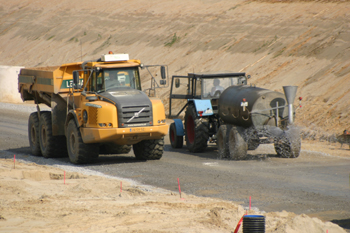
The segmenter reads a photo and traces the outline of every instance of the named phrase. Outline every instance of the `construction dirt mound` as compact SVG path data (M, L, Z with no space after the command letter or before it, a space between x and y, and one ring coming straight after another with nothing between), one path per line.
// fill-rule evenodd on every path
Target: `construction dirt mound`
M337 225L330 222L323 222L316 218L311 218L306 215L297 215L286 211L269 213L260 213L253 210L246 210L241 206L232 202L208 198L201 198L182 193L181 198L178 193L156 189L126 182L118 179L67 171L53 167L39 165L31 163L16 162L12 159L0 159L0 194L1 198L0 217L0 232L202 232L233 232L242 216L246 213L251 214L263 214L265 218L266 233L319 233L324 232L339 233L345 233L345 231ZM242 226L238 232L242 233Z

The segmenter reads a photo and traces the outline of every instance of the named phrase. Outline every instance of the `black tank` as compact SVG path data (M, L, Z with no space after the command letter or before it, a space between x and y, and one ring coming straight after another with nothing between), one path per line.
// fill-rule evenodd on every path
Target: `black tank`
M245 127L250 127L252 126L256 127L266 125L276 125L275 121L276 109L271 109L276 107L277 102L279 107L287 105L284 94L282 93L256 87L242 85L240 86L232 86L226 89L220 96L218 103L218 113L225 124L230 124ZM279 120L288 116L288 107L278 109ZM244 98L248 104L245 109L245 112L241 104Z

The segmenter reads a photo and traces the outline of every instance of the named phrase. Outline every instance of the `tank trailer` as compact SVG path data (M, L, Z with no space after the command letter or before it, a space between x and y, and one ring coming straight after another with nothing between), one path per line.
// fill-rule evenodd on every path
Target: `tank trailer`
M149 98L141 89L141 82L139 69L144 67L139 60L130 60L128 54L111 54L102 55L99 59L83 62L65 64L55 67L41 67L21 69L18 80L18 87L23 101L33 100L37 106L37 111L30 114L28 125L28 134L31 151L33 155L41 155L46 158L55 157L63 157L68 155L71 162L76 164L93 162L101 154L120 154L129 153L132 147L136 158L141 160L160 159L163 153L164 137L168 133L168 128L166 124L164 106L161 100L157 98ZM161 84L166 85L166 67L162 65L160 70L162 78ZM41 111L38 105L42 103L50 107L52 111Z
M295 112L293 105L297 89L296 85L283 87L285 94L282 93L247 85L247 81L250 77L243 73L217 72L209 73L190 73L186 76L172 76L169 104L169 118L175 118L169 129L169 137L173 148L182 148L184 135L189 152L201 152L205 150L208 142L217 142L219 157L225 159L241 160L247 158L247 150L254 150L261 144L268 144L273 143L277 156L288 158L295 158L299 156L301 147L300 132L293 124ZM172 99L186 99L188 103L175 115L171 115ZM179 91L174 91L180 87L181 80L185 80L187 88ZM184 124L181 119L176 119L185 109Z

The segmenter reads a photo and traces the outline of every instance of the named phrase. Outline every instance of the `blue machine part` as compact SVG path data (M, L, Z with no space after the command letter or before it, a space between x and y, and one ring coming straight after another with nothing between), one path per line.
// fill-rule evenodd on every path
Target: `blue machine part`
M202 99L204 100L197 99L189 100L189 101L193 101L195 105L196 111L198 116L210 116L214 114L213 111L212 105L211 104L211 100L209 99Z
M184 129L183 124L181 119L174 119L175 126L176 130L176 136L184 136Z

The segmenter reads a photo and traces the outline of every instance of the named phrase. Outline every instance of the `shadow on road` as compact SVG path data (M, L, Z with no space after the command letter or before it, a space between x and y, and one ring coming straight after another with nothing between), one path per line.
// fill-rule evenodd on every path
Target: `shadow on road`
M332 220L331 222L336 224L345 229L348 230L350 230L350 219L344 219L340 220ZM347 231L349 232L350 232L350 231Z
M186 145L185 145L181 148L176 149L172 148L170 144L166 144L165 146L164 144L164 151L170 152L174 152L191 156L194 156L207 159L215 159L215 160L219 159L218 150L217 151L217 146L213 145L209 145L205 150L205 151L198 153L193 153L188 151ZM265 160L271 158L280 158L276 155L278 154L264 153L252 153L252 151L248 151L248 154L246 159L241 161L249 161L254 160L258 161Z
M4 154L0 154L0 158L13 158L14 155L16 155L16 158L21 159L28 162L31 162L42 165L66 165L70 166L89 167L99 165L123 164L128 163L143 163L147 161L143 160L137 160L134 156L132 151L128 154L111 154L107 155L102 153L93 163L87 164L74 164L70 163L68 156L60 158L45 158L41 156L36 156L31 154L30 147L19 147L21 148L16 148L5 150L3 150Z
M4 152L7 152L5 156L4 155L0 156L4 158L13 158L13 155L16 155L16 157L24 160L29 162L33 162L42 165L63 165L85 167L89 167L101 165L126 164L129 163L143 163L148 161L142 160L137 160L134 155L132 150L127 154L100 154L97 160L92 163L88 164L74 164L70 163L68 156L60 158L45 158L41 156L37 156L31 155L30 147L18 147L20 148L15 148L4 150ZM201 158L208 159L218 160L218 153L216 145L210 145L206 148L204 152L198 153L192 153L188 151L186 145L182 148L176 149L172 148L170 144L164 144L164 152L175 152L179 154L179 155L194 156ZM277 157L277 154L263 153L253 153L248 151L247 159L242 161L263 161L272 158Z

